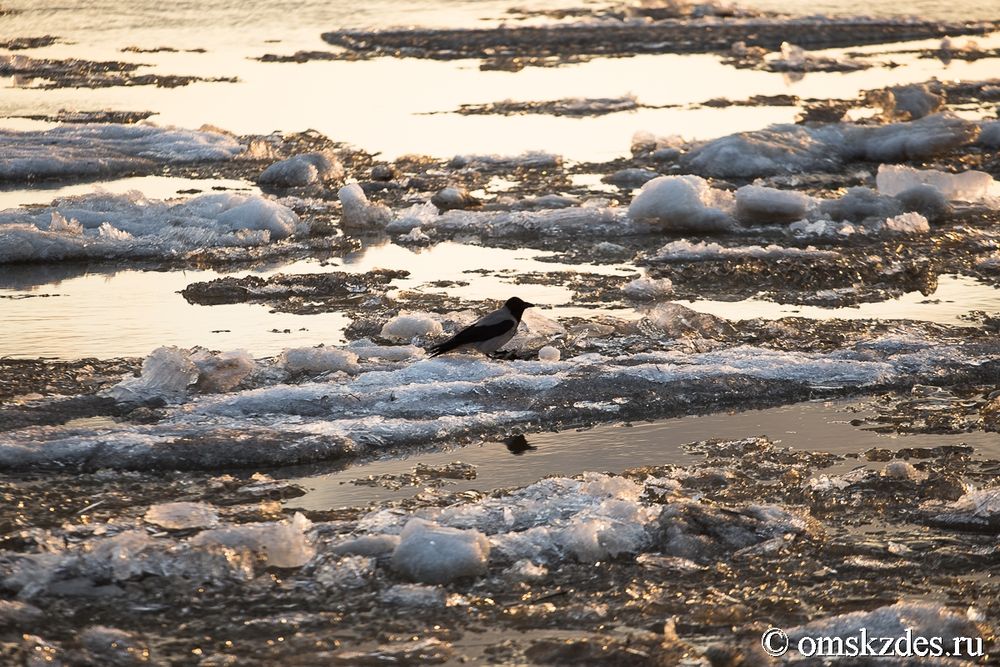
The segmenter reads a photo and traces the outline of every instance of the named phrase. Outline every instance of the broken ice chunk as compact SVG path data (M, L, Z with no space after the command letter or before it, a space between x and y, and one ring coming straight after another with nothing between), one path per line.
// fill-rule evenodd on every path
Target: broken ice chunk
M384 205L370 202L359 184L353 182L339 189L338 196L342 206L342 222L345 227L365 229L384 229L392 216L390 209Z
M668 278L657 279L647 276L643 276L626 284L622 289L623 293L630 299L638 301L649 301L660 300L673 294L673 282Z
M219 522L218 514L213 506L205 503L195 502L174 502L158 504L151 506L144 515L144 520L167 530L183 530L197 528L210 528L216 526Z
M1000 529L1000 488L993 488L974 491L945 506L930 517L931 523L951 528L977 530L995 530Z
M538 360L546 362L555 362L560 360L560 351L556 348L552 346L543 346L538 353Z
M892 232L903 234L925 234L930 232L928 220L918 213L912 212L908 212L889 218L885 222L885 228Z
M702 177L689 175L685 176L664 176L648 181L629 206L628 213L633 220L659 225L665 229L710 232L724 231L734 226L734 220L721 207L730 208L732 195L725 191L713 189Z
M280 357L280 361L288 371L295 373L301 372L315 374L340 371L350 374L356 374L361 371L358 362L358 355L352 351L340 349L323 347L313 348L294 348L285 350Z
M736 209L736 218L743 224L776 224L793 222L804 218L814 202L812 198L802 193L752 185L739 188L735 193Z
M256 367L256 362L246 350L235 350L216 355L203 350L195 354L191 358L198 368L199 376L195 387L202 392L228 392L240 384Z
M237 549L246 548L266 560L268 565L283 568L293 568L302 566L312 558L315 553L315 548L307 532L313 524L300 513L296 513L291 521L275 522L208 530L198 534L190 542L196 546L220 546Z
M414 581L433 584L444 584L462 577L478 576L485 573L490 550L489 540L477 530L463 530L441 526L432 522L414 518L407 523L400 536L400 542L392 556L393 568Z
M938 604L899 602L890 606L884 606L868 612L856 611L813 621L807 624L789 629L787 635L793 646L802 638L837 637L856 637L863 631L871 637L935 636L941 638L950 644L956 637L981 638L980 630L964 615L953 612Z
M949 199L973 202L979 201L988 196L995 183L993 177L986 172L971 170L956 174L952 174L933 169L916 169L906 166L881 164L876 179L879 192L888 195L897 195L918 185L931 185Z
M258 178L258 183L265 185L272 185L282 187L299 187L323 182L341 180L344 176L344 168L334 154L329 151L316 152L300 154L270 165Z
M414 312L410 313L401 313L387 322L382 328L380 334L384 338L400 342L409 341L417 337L429 337L442 335L443 331L442 324L429 313Z
M144 360L140 377L129 377L107 390L107 394L119 402L141 402L157 397L166 399L177 398L185 393L190 386L197 382L199 375L198 367L192 360L187 352L176 347L158 347Z

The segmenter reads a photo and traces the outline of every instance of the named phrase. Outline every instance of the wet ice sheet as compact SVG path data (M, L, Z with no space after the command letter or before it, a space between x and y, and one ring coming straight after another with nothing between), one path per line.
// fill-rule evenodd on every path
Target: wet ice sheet
M318 475L310 474L308 469L290 469L279 474L310 490L306 495L286 502L290 508L327 509L413 495L425 487L420 485L391 490L383 486L351 483L370 476L401 475L420 465L439 468L457 460L477 467L475 480L448 480L447 488L454 491L521 486L551 475L574 475L588 470L615 472L657 461L663 464L688 465L695 459L680 445L699 440L764 435L786 447L843 454L857 453L873 448L933 447L950 444L969 444L986 457L1000 457L1000 435L980 432L954 435L908 434L882 434L854 427L849 422L864 415L869 406L852 400L803 403L763 410L684 417L651 423L599 426L585 430L534 434L481 445L427 452L359 465L338 472ZM847 468L858 464L853 459Z

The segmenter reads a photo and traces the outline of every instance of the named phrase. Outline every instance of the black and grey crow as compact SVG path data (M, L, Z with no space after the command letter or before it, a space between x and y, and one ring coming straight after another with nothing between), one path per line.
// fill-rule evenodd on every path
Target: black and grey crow
M524 310L535 305L514 297L506 301L503 307L486 315L451 338L430 348L430 357L461 349L474 349L485 354L492 354L508 342L517 332Z

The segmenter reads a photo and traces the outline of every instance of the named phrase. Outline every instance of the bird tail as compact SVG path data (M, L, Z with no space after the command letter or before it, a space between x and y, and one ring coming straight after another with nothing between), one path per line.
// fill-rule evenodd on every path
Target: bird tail
M448 344L452 341L445 341L445 342L434 345L429 348L428 347L429 357L433 358L450 351L456 346Z

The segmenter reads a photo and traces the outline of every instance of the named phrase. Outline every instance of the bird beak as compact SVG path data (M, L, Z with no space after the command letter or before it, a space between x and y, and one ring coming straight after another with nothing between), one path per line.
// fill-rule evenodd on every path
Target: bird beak
M525 302L524 304L524 308L536 307L535 306L535 304Z

